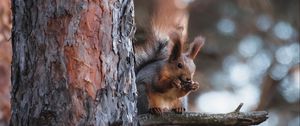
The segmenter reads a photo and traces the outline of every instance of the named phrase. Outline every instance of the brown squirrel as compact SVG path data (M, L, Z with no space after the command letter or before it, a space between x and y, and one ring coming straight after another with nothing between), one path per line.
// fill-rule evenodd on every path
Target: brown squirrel
M199 88L199 84L193 81L193 75L196 69L196 67L193 61L200 49L203 45L205 40L200 36L195 38L195 39L190 46L188 52L183 52L183 46L186 38L187 20L188 17L186 9L179 8L175 5L174 0L167 0L158 4L161 6L156 6L152 15L150 31L148 31L148 37L144 43L135 44L136 71L137 75L136 81L138 89L138 114L141 114L149 112L153 114L162 114L162 112L171 110L177 113L181 113L185 111L185 109L182 104L182 97ZM174 16L166 19L165 15ZM169 2L167 5L165 2Z

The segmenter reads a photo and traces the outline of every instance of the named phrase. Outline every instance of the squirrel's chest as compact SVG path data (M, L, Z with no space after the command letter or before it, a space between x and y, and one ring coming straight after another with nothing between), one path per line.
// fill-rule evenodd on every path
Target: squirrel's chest
M182 92L178 89L176 88L172 88L167 91L161 94L161 98L162 96L165 100L170 101L172 101L177 99L181 97L179 94L182 94L179 92Z

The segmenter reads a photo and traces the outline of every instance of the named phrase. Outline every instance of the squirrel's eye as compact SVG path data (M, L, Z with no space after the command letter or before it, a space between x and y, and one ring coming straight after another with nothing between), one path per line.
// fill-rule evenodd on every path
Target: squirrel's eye
M179 63L177 64L178 68L183 68L183 64L181 63Z

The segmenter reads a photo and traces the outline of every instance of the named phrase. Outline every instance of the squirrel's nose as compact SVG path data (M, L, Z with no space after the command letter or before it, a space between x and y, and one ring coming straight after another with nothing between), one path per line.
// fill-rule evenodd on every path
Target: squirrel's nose
M191 81L191 78L186 78L186 81L189 82Z
M180 78L181 81L186 82L191 82L192 81L190 77L182 76Z

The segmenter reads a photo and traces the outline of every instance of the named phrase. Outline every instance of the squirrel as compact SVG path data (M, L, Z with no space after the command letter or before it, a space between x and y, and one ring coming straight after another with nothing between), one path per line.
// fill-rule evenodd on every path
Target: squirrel
M193 81L193 75L196 69L196 67L193 61L201 48L204 44L205 39L200 36L196 37L190 46L187 52L182 51L186 39L187 19L188 18L186 10L180 8L178 9L175 5L174 0L165 0L174 4L159 4L152 15L150 31L148 32L148 36L144 43L140 43L134 44L135 56L136 64L135 68L136 74L136 81L138 92L138 114L143 114L148 112L160 115L166 111L172 111L176 113L181 113L185 111L182 98L191 92L196 90L200 87L198 82ZM176 16L169 19L162 16L165 14Z

